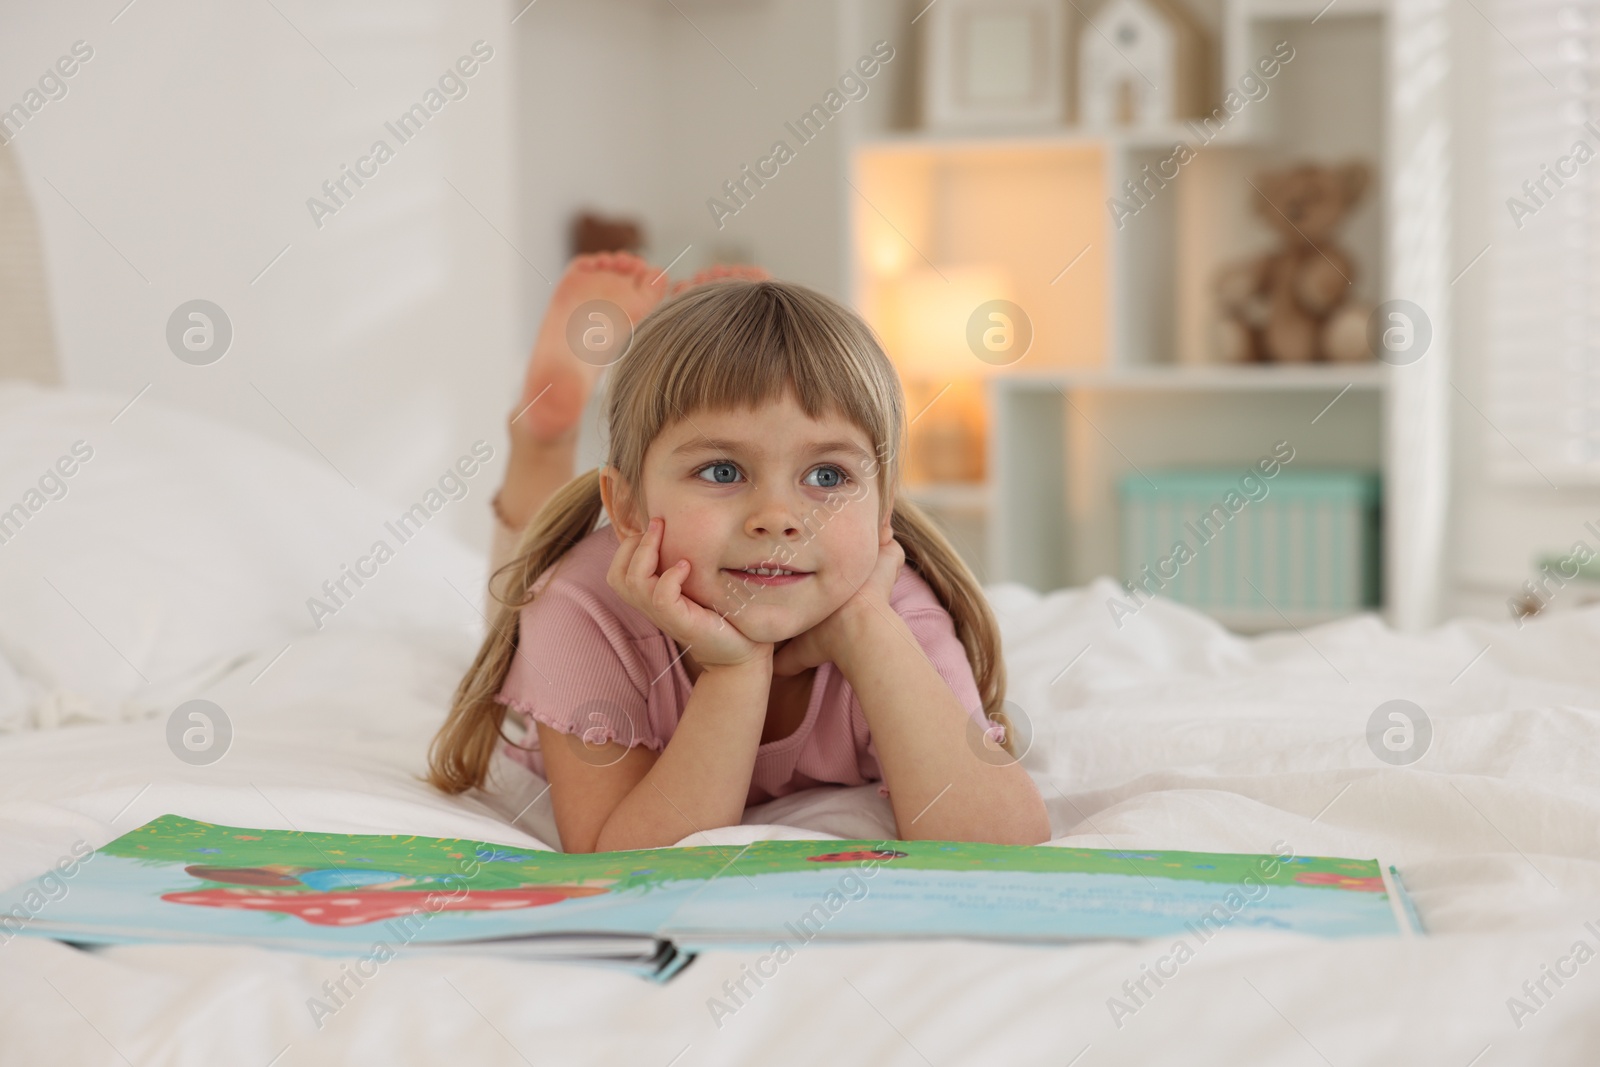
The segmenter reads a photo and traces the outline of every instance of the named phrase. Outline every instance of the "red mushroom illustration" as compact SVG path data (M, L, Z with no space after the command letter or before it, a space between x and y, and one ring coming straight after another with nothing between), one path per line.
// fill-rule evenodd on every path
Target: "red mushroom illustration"
M326 926L349 926L408 916L416 912L461 911L491 911L542 906L607 892L606 887L553 885L510 889L468 891L458 896L431 891L394 891L323 893L261 891L238 888L220 888L162 894L162 900L181 904L277 912L292 915L308 923Z
M806 857L807 861L826 862L839 862L843 863L873 860L881 861L906 857L908 853L892 850L872 849L838 852Z

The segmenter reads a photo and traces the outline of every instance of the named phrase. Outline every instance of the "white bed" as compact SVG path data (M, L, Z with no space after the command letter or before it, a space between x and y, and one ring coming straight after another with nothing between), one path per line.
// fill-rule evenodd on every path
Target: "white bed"
M1223 932L1119 1026L1107 1003L1169 947L1163 941L1023 949L962 940L803 949L719 1028L707 1005L755 954L706 953L665 986L600 968L397 955L319 1030L306 1006L338 961L244 948L143 946L84 951L26 936L0 945L0 1064L520 1064L796 1064L1425 1063L1451 1066L1596 1062L1600 1030L1600 962L1562 963L1578 940L1600 945L1600 611L1573 612L1523 627L1462 621L1421 636L1397 636L1371 617L1247 641L1172 603L1156 602L1118 631L1105 607L1112 583L1043 596L1010 584L988 590L1004 629L1012 701L1030 716L1036 739L1025 761L1047 800L1058 845L1268 852L1281 839L1301 854L1375 855L1400 866L1429 934L1421 938L1323 942L1237 929ZM36 876L81 841L95 847L161 813L262 827L461 836L533 847L554 834L542 781L506 763L497 768L498 798L446 799L417 780L427 743L477 642L483 555L428 529L317 632L304 600L367 545L399 507L356 493L320 461L166 408L152 394L118 416L128 398L0 385L0 510L11 507L76 440L90 441L95 455L0 548L0 884ZM787 797L750 812L746 824L687 841L739 844L759 837L893 836L888 804L870 787ZM221 705L235 730L227 755L209 767L183 764L165 742L168 713L196 696ZM1424 707L1435 731L1428 755L1406 768L1380 763L1365 739L1372 710L1397 697ZM1521 987L1557 964L1576 973L1535 1005ZM477 483L456 507L484 507L490 485ZM1508 997L1534 1009L1513 1019Z

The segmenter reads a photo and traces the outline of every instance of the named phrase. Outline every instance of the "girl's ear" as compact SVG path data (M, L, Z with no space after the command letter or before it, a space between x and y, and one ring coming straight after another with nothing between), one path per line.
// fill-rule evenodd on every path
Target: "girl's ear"
M640 529L631 521L634 512L630 490L617 469L608 464L601 467L600 484L602 500L610 522L621 540L635 533Z

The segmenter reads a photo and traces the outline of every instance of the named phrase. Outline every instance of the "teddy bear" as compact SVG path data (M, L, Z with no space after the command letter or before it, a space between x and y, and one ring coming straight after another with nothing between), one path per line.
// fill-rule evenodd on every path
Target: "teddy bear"
M1225 361L1301 363L1320 360L1349 361L1372 358L1367 341L1367 318L1372 310L1351 296L1357 272L1350 255L1334 242L1335 230L1361 198L1370 182L1371 170L1359 161L1338 167L1307 163L1256 175L1254 207L1283 241L1277 251L1223 267L1216 279L1216 293L1220 304L1219 341L1220 355Z

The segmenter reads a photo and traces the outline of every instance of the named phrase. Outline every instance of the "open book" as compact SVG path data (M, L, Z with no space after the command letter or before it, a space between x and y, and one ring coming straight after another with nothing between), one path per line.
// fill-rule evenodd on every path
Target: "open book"
M672 977L700 950L727 947L792 951L805 943L901 938L957 937L1039 943L1090 939L1175 937L1202 943L1229 926L1268 928L1323 936L1408 935L1421 930L1394 870L1371 860L1295 856L1282 842L1265 855L1125 851L924 841L781 840L722 847L681 847L571 855L456 839L264 830L216 825L166 814L89 853L67 858L40 877L0 894L0 945L21 933L83 944L142 942L240 943L385 961L402 952L491 952L529 959L582 961L621 967L660 982Z

